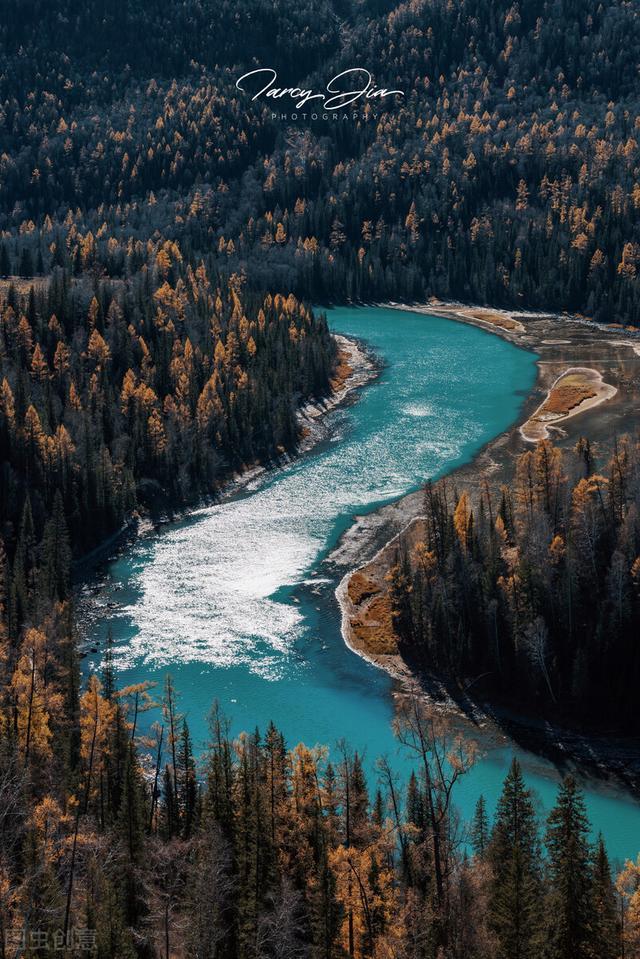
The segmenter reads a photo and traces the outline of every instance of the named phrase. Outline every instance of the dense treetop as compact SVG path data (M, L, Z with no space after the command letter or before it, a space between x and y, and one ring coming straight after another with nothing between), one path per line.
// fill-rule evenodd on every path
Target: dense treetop
M497 496L486 489L474 505L465 491L457 493L446 480L425 489L424 518L399 551L389 578L395 621L402 649L416 668L474 682L475 693L517 699L519 704L544 712L637 729L636 690L640 675L637 639L640 616L640 527L637 520L640 501L640 460L638 444L627 438L620 439L609 462L599 469L589 443L581 439L574 451L564 452L545 440L520 456L512 489L504 487Z
M634 322L638 299L640 175L638 169L637 51L640 47L640 19L634 4L558 2L539 5L426 2L361 4L347 1L306 6L257 2L242 4L52 4L28 12L10 3L0 81L0 126L4 137L0 168L0 228L5 232L5 268L48 272L54 262L120 277L132 270L131 249L157 235L179 242L184 256L204 256L210 275L246 271L252 285L321 299L452 296L484 302L580 311L598 319ZM272 120L270 106L235 89L240 72L258 66L274 66L282 84L322 89L336 72L356 65L372 70L377 84L402 89L406 96L363 103L356 120ZM89 264L76 263L82 243L94 248Z

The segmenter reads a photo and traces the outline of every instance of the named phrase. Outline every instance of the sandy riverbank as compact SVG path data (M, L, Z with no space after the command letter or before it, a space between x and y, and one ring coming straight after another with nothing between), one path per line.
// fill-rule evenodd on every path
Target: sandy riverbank
M484 484L496 491L511 482L517 456L552 429L555 444L571 448L581 436L589 436L597 458L605 459L615 437L636 430L640 424L640 340L637 335L622 337L620 328L602 328L581 318L537 313L513 312L435 302L408 307L393 303L385 306L449 318L475 325L537 354L538 377L533 390L524 400L520 417L508 430L488 443L471 462L453 471L447 480L476 501ZM345 572L336 592L341 611L343 638L353 651L389 673L404 688L415 688L417 680L397 649L391 618L387 574L396 561L400 539L409 550L422 536L423 491L413 492L371 514L356 517L327 561ZM499 711L473 699L473 691L448 690L436 677L421 677L423 690L449 708L477 723L497 723ZM576 734L547 725L543 731L533 722L511 716L501 724L502 729L521 727L521 737L543 741L545 749L555 748L577 759ZM615 770L618 775L625 764L609 754L608 739L595 746L591 737L581 749L584 761L601 772ZM635 784L640 774L640 764L632 777Z

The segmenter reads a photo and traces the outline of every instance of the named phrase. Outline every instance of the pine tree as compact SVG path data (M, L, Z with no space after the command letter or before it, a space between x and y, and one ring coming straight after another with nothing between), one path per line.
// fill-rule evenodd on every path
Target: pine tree
M179 796L177 762L177 748L180 735L180 726L183 717L177 712L177 694L171 677L168 673L165 679L165 687L162 708L168 735L168 743L171 753L171 775L170 780L165 779L165 787L171 783L173 791L170 807L177 817L179 813Z
M101 959L117 955L119 959L136 959L139 954L133 944L131 930L127 928L126 913L126 905L116 883L99 862L94 862L89 869L87 906L86 911L86 928L96 931L96 956Z
M69 584L71 568L71 553L68 530L66 521L61 493L57 490L54 499L53 507L50 519L46 522L42 543L42 560L44 581L46 585L47 595L53 600L62 600L66 598Z
M173 773L171 767L167 764L164 769L163 778L162 799L160 833L166 841L177 835L179 828L179 811L176 800L173 777Z
M489 840L489 826L484 796L481 795L476 804L471 830L471 843L475 854L478 858L484 859Z
M122 893L126 907L127 925L135 926L144 912L143 892L137 879L137 872L141 864L144 851L145 824L146 820L143 782L134 744L129 742L123 783L122 798L116 829L125 858L119 877L121 882Z
M415 774L412 770L407 787L407 809L406 816L408 823L412 824L419 832L420 837L422 840L426 826L426 822L424 806L424 800Z
M181 834L185 838L189 838L194 828L197 809L198 789L195 764L190 734L186 720L183 720L177 758L178 765L177 770L177 777L179 792L179 799Z
M263 855L263 843L267 841L267 834L261 830L266 819L262 792L259 788L257 776L258 764L257 737L242 734L237 746L239 757L235 785L235 851L238 886L237 896L238 906L238 932L241 954L250 954L251 945L255 940L261 903L266 893L266 877L262 871L266 864Z
M210 731L210 742L205 758L207 785L205 800L205 811L217 824L224 838L229 841L232 839L234 830L234 786L235 772L232 760L232 753L229 738L229 723L223 715L217 702L215 702L209 719Z
M27 494L24 504L19 536L14 559L12 591L12 597L17 605L17 614L21 621L27 620L32 610L35 599L34 590L37 570L36 563L36 537L30 498Z
M3 241L0 245L0 275L5 277L11 275L11 260L6 242Z
M574 778L568 775L560 786L556 804L548 817L547 824L546 843L548 858L548 878L549 886L545 904L547 954L550 959L591 959L592 890L591 853L588 842L589 826L583 798Z
M265 735L263 751L263 776L266 787L270 841L271 847L275 850L281 826L282 812L287 793L287 754L283 735L276 728L271 721ZM275 868L275 861L269 864L271 868Z
M591 944L593 955L601 959L616 959L620 951L620 932L616 907L614 886L612 880L608 857L602 835L600 835L596 845L593 866L592 912L591 935Z
M110 626L107 632L104 660L102 670L102 684L104 697L110 702L112 701L116 690L116 686L113 651L114 647L113 633Z
M357 750L354 755L351 771L351 788L350 792L351 808L351 841L362 841L368 832L369 818L369 801L366 777L364 771L361 758Z
M30 249L25 246L22 250L19 267L19 275L23 278L32 278L34 273L33 265L33 261Z
M534 959L538 954L537 939L540 927L540 913L539 906L541 890L539 844L536 818L530 792L525 785L518 760L514 758L504 784L488 851L488 857L492 872L492 879L489 903L490 923L498 939L501 959Z

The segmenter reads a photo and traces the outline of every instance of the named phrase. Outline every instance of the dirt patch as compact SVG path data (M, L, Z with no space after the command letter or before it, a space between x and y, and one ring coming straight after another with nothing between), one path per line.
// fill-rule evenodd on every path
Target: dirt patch
M462 313L470 318L492 325L504 330L511 331L521 331L524 329L521 323L508 314L485 310L463 310Z
M369 655L393 655L398 652L397 639L394 631L390 599L386 593L374 597L359 606L355 607L358 611L357 615L350 618L350 625L353 639L362 646L364 652Z
M330 381L331 388L334 393L341 390L352 375L354 371L353 367L350 362L350 354L345 350L339 347L337 355L337 361L333 376Z
M350 578L348 586L348 594L350 599L354 606L358 606L365 600L380 592L381 587L376 581L366 576L360 571L356 571Z
M551 392L547 400L540 409L542 414L551 413L565 415L585 400L597 395L597 391L577 374L570 374L565 377Z

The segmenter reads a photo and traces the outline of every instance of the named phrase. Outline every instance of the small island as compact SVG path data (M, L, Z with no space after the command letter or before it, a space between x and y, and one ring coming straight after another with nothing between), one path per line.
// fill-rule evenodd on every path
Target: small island
M528 443L548 438L552 429L556 430L559 423L588 410L612 398L617 392L616 388L604 382L602 374L597 368L568 368L552 385L544 401L527 421L520 428L522 436Z

